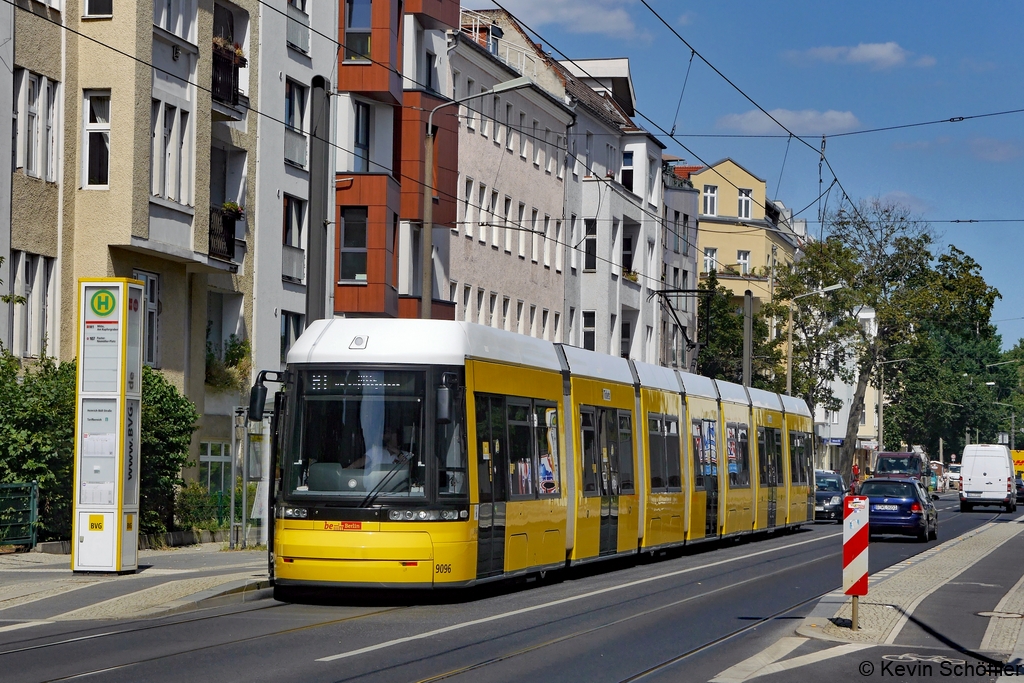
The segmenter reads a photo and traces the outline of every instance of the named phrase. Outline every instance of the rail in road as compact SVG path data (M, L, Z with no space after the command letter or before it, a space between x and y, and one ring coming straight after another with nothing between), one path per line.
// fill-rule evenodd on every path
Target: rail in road
M728 542L700 552L671 556L665 561L612 568L593 567L572 574L563 582L538 585L505 584L452 595L372 595L356 602L334 599L332 604L282 604L269 601L242 608L224 608L192 615L126 623L55 624L0 635L0 662L7 680L62 680L90 675L94 680L179 680L187 675L263 680L384 681L437 680L498 681L524 678L621 681L670 679L694 671L694 661L715 662L701 675L705 681L726 668L734 645L770 627L789 626L821 595L836 589L840 581L840 533L837 525L816 525L799 533L781 534L756 544ZM932 546L904 541L873 543L872 571L894 564ZM1000 516L954 512L940 517L941 541Z

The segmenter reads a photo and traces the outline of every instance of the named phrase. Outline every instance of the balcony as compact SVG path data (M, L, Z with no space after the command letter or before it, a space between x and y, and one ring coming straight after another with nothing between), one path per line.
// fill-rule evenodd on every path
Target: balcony
M306 168L307 150L307 139L304 133L286 126L285 128L284 151L284 155L285 161L301 168Z
M234 261L235 255L235 226L237 218L236 214L224 212L220 207L211 207L210 212L209 237L209 248L208 252L210 256L221 260Z
M287 5L287 24L286 41L288 46L297 50L305 54L309 54L310 30L310 22L309 17L306 13L290 4Z
M213 100L231 107L248 106L248 98L241 94L239 87L239 68L247 66L247 60L233 49L214 45L212 53L212 77L211 92Z
M283 245L282 262L282 277L285 281L300 283L304 280L305 258L305 253L303 249L287 245Z

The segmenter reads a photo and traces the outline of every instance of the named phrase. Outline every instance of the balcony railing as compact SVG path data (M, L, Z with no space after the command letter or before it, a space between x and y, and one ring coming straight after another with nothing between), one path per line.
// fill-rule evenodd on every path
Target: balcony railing
M305 260L305 253L303 249L287 245L283 245L282 262L282 277L287 280L294 282L302 282L304 278Z
M239 68L247 65L246 59L238 55L233 50L214 46L212 53L212 77L211 92L214 100L232 106L236 106L240 103L239 80ZM245 98L246 104L249 99Z
M235 232L236 214L225 213L220 207L211 207L210 212L209 239L209 255L219 259L233 261L235 256Z
M286 41L289 46L307 54L309 53L310 30L310 22L309 17L306 13L290 4L287 5L287 28Z
M306 166L307 150L307 139L304 133L286 126L285 128L284 151L284 156L286 161L292 164L303 168Z

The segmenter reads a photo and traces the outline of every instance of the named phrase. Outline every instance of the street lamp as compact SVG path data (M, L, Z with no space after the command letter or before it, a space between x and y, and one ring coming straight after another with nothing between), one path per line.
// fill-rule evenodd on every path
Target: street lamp
M896 363L910 360L910 358L903 358L887 361L883 361L876 363L879 367L878 407L878 451L881 452L884 448L883 444L884 426L884 366L888 364Z
M443 103L432 109L428 117L428 122L424 144L424 195L422 237L421 319L431 319L432 290L433 286L432 253L433 250L432 237L433 222L432 218L433 200L433 172L434 138L432 122L433 115L440 109L472 99L531 86L532 82L528 77L523 76L494 85L491 89Z
M793 317L793 303L798 299L815 294L819 294L843 288L843 284L835 284L823 288L795 296L790 299L788 306L787 370L786 394L791 396L792 374L792 339Z

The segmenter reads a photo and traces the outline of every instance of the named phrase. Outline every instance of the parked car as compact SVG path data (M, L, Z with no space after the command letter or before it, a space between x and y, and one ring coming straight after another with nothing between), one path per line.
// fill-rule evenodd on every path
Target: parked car
M843 499L846 489L842 476L833 471L815 470L815 520L834 520L842 524L843 514Z
M973 444L965 446L962 462L962 485L959 498L961 512L969 511L978 505L993 505L1002 506L1008 513L1016 510L1017 499L1013 481L1014 477L1013 460L1009 449L1006 445L986 444Z
M959 490L961 481L961 464L950 464L947 469L946 475L948 488L955 490Z
M938 513L932 501L938 498L937 494L928 494L918 482L903 478L871 478L860 485L860 495L869 497L869 534L874 535L889 534L912 535L922 542L937 539L938 523Z
M1018 503L1024 503L1024 480L1019 476L1015 477L1016 501Z

